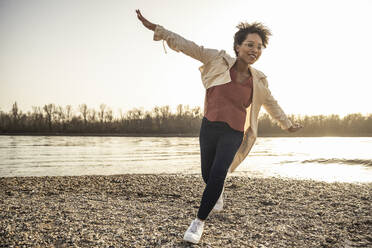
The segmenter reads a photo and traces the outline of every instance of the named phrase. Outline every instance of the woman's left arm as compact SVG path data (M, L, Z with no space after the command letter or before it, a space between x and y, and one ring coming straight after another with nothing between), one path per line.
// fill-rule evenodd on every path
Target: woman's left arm
M297 123L293 124L292 123L288 118L287 116L277 102L277 100L272 96L271 92L268 87L268 83L266 79L264 79L264 83L267 91L267 93L264 104L263 105L265 109L269 114L278 124L283 130L286 130L290 132L295 132L302 128L302 126L301 125Z

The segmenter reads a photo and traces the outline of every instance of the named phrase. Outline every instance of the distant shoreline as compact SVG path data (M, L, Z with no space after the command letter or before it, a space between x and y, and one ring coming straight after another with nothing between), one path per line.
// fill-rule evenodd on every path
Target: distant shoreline
M28 132L24 133L0 133L0 136L72 136L93 137L198 137L198 134L194 134L172 133L147 133L149 134L143 133L69 133L47 132L43 132L33 133Z
M0 136L70 136L93 137L198 137L200 134L190 133L71 133L49 132L0 132ZM316 136L312 135L297 135L289 133L285 133L281 134L259 134L258 137L372 137L372 134L369 133L361 135L320 135Z

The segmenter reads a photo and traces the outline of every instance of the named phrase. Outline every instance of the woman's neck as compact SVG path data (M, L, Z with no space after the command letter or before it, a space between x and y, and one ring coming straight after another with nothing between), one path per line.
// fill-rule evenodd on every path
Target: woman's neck
M235 68L238 73L245 74L249 74L250 76L250 64L245 63L244 61L238 58L237 59L235 64Z

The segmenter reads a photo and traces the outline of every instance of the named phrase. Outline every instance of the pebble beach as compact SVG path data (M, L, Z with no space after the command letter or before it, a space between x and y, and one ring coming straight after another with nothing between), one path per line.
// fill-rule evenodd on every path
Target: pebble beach
M200 244L194 245L182 241L184 232L196 215L204 185L200 175L127 175L56 177L0 177L0 247L262 247L372 247L372 183L357 184L343 183L327 183L318 181L271 178L256 178L232 176L228 177L225 184L224 210L219 213L213 213L208 217Z

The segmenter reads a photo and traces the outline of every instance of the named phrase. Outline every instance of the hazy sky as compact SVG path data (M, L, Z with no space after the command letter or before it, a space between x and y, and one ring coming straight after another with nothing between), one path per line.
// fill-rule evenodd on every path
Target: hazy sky
M135 9L139 8L148 19L206 47L222 49L233 55L233 34L238 30L234 27L241 21L261 21L273 31L268 47L254 67L267 74L271 91L287 114L323 114L372 113L372 100L371 96L372 82L371 64L372 56L372 0L320 0L302 1L296 0L224 1L220 0L194 1L159 0L155 1L135 0L100 1L86 0L43 0L0 0L0 110L9 111L16 100L23 111L31 110L31 106L41 106L50 103L64 106L70 104L76 109L79 104L85 103L91 108L97 108L102 102L111 107L115 112L120 108L126 111L135 107L142 107L149 111L155 106L186 104L193 106L203 106L204 93L198 69L201 63L168 48L165 55L162 43L153 41L153 32L144 28L135 16Z

